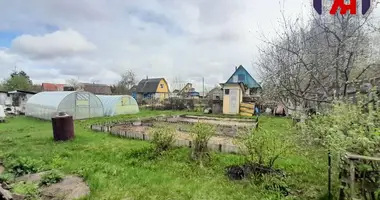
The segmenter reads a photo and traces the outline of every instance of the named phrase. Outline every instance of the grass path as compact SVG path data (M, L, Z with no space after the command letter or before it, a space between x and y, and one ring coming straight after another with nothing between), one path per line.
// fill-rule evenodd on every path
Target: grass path
M224 175L224 168L229 165L243 163L243 158L237 155L219 154L213 154L213 162L203 168L189 162L189 150L184 148L173 150L155 160L146 159L143 153L150 144L144 141L137 141L119 138L104 134L90 131L84 125L101 119L76 122L75 127L75 140L64 143L57 143L52 140L51 123L24 117L17 117L4 124L0 124L0 157L11 159L19 157L28 157L40 161L42 168L47 169L55 168L65 172L83 175L91 188L91 194L88 199L104 200L109 199L171 199L175 200L188 199L213 199L217 200L230 199L282 199L279 193L263 190L248 181L234 182L228 180ZM289 184L293 191L297 191L298 198L294 197L287 199L313 199L324 194L326 179L325 171L326 167L323 156L310 151L295 152L286 159L279 160L278 167L289 173ZM260 124L266 128L280 131L289 120L282 118L263 118L264 122ZM158 113L143 111L138 117L152 116Z

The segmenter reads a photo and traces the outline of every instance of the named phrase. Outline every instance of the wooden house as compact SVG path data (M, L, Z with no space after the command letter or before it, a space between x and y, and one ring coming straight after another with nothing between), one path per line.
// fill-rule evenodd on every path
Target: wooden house
M180 96L186 98L199 98L199 92L196 92L191 83L187 83L179 92L178 90L177 96Z
M246 92L245 91L245 96L247 96L258 97L260 94L261 87L258 83L249 73L241 64L240 66L235 68L235 71L231 76L226 82L227 83L242 83L248 88Z
M141 80L135 88L136 89L132 92L132 96L135 96L137 100L150 99L158 99L161 101L165 99L169 98L169 87L167 81L163 78L153 78L149 79L148 78Z

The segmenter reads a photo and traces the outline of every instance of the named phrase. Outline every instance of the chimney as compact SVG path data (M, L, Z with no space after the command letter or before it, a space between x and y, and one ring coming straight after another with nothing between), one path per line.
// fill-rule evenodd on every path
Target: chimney
M148 80L148 76L146 76L147 81Z
M236 65L235 67L235 71L236 71L238 67Z

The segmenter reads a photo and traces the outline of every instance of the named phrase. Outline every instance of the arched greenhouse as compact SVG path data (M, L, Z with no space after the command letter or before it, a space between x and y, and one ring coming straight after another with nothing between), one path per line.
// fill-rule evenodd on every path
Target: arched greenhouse
M72 119L83 119L95 117L100 117L104 116L103 111L103 107L102 103L99 98L95 95L91 93L82 91L61 91L57 92L42 92L38 93L33 96L27 101L25 115L30 116L37 118L49 120L55 115L59 112L65 112L74 117Z
M135 114L139 112L139 108L137 103L135 99L131 96L127 95L97 95L97 96L101 101L103 105L104 109L104 115L106 116L110 116L126 114Z

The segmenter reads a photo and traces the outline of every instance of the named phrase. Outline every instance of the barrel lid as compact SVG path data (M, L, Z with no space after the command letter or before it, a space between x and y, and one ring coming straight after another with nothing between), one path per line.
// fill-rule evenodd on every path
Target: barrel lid
M57 117L65 117L70 116L65 112L58 112L56 116Z

